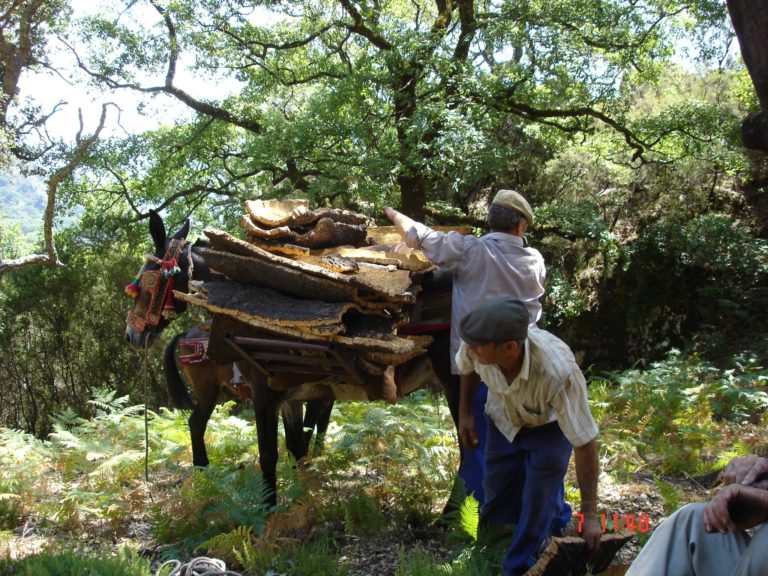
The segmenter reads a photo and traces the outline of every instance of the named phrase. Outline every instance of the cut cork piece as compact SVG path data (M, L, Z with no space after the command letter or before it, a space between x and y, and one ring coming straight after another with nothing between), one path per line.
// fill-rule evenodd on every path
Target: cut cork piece
M290 221L294 218L309 213L309 202L305 199L291 199L283 200L271 199L269 200L248 200L244 203L246 210L251 218L256 222L266 228L273 228L283 226L288 226Z
M411 292L411 280L409 271L371 265L360 265L358 272L351 274L342 274L315 264L285 257L270 253L220 230L206 228L204 232L216 250L231 252L259 259L273 266L295 270L331 281L363 289L373 295L382 295L395 301L410 302L416 300Z
M299 269L278 265L262 258L239 255L232 252L205 249L202 251L207 263L211 268L235 281L267 287L295 297L316 299L331 302L353 302L357 300L357 289L349 284L305 273Z
M212 305L246 314L266 322L271 322L283 326L290 326L298 328L324 326L335 326L339 331L343 330L342 324L344 315L355 308L353 304L345 302L330 302L322 300L293 298L270 288L228 281L226 282L206 282L203 287L207 293L207 302Z
M633 533L612 533L602 535L599 548L595 554L589 554L585 539L578 537L553 537L535 565L526 572L524 576L561 576L565 574L577 575L598 574L606 569L612 561L618 551L633 537Z
M271 321L264 321L260 319L238 311L225 308L208 303L205 298L180 292L174 290L174 296L180 300L198 307L204 308L215 314L221 314L230 316L258 331L282 337L293 338L304 341L323 341L339 343L354 350L381 351L397 355L407 355L412 353L415 347L414 341L410 339L391 334L379 334L374 337L364 336L351 336L335 333L324 333L321 329L336 327L309 326L306 330L287 326L280 326Z

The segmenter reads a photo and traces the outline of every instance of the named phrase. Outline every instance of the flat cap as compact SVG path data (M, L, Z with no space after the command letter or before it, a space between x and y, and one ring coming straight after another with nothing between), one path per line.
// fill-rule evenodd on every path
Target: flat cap
M519 193L513 190L502 189L498 191L491 204L496 204L517 212L523 215L528 221L529 225L533 225L534 218L531 207L527 200Z
M467 343L471 345L482 345L490 342L501 343L512 340L520 340L527 337L529 320L529 313L524 303L510 296L502 296L485 300L473 310L465 315L460 322L460 337Z

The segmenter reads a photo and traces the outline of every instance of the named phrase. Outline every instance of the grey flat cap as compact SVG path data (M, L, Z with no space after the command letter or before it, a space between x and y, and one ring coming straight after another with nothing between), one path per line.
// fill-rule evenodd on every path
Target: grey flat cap
M490 342L501 343L513 340L520 340L527 337L529 320L529 313L524 303L509 296L502 296L485 300L473 310L465 315L460 322L460 333L462 340L471 345L482 345Z

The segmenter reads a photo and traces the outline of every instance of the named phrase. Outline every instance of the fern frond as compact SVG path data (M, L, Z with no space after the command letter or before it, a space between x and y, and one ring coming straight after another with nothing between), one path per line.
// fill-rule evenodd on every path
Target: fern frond
M463 531L471 537L473 541L477 541L478 536L479 516L479 504L473 495L468 495L465 499L460 508L460 526Z

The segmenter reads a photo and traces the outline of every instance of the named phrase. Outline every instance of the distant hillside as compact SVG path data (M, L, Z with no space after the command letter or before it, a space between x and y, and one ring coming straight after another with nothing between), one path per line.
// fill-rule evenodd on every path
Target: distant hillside
M36 238L41 232L43 219L47 198L43 183L39 180L32 178L27 178L5 174L0 174L0 221L4 227L10 227L18 224L23 237L27 239Z

